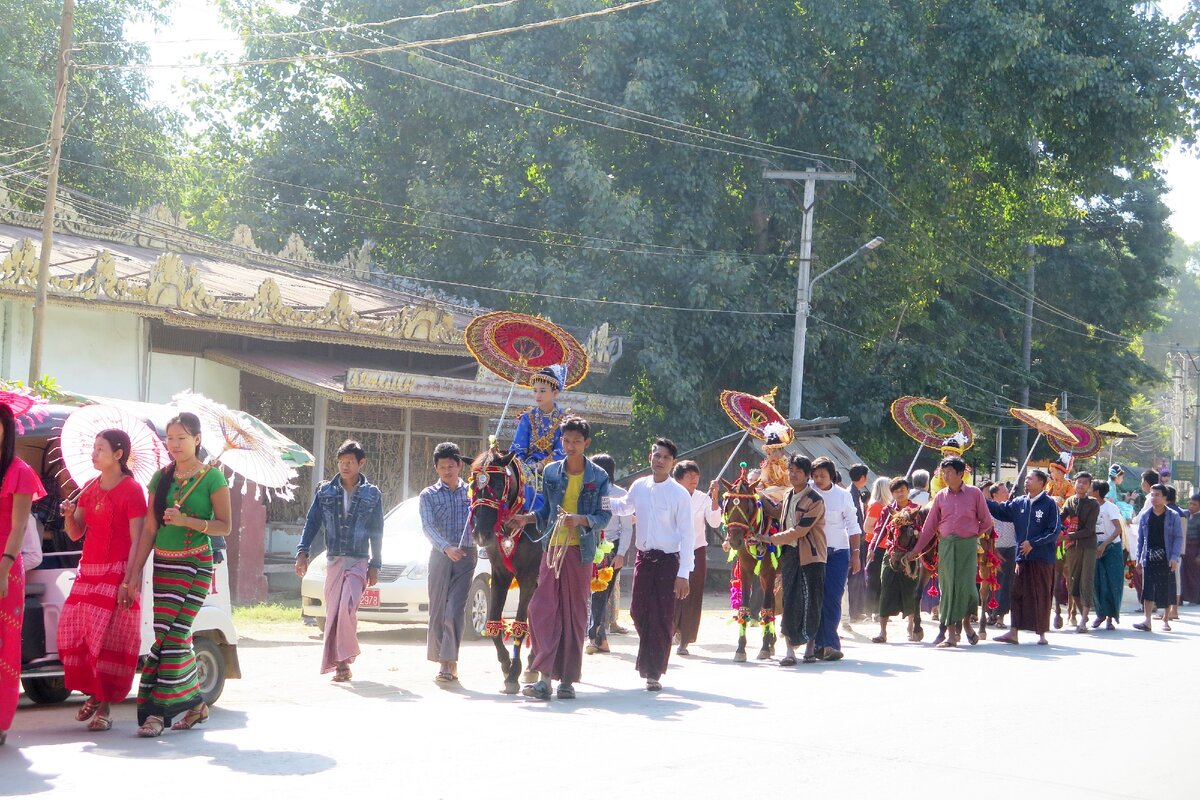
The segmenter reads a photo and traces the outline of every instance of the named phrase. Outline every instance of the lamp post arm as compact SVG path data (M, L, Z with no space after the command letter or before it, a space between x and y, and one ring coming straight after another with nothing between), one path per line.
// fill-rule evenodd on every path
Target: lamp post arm
M869 249L864 245L829 268L812 278L809 284L809 295L811 300L811 292L814 285L822 278L846 264Z

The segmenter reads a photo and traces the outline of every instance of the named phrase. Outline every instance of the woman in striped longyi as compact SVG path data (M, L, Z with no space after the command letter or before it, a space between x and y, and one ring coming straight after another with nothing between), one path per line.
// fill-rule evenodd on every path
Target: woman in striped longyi
M197 455L200 445L200 421L194 414L182 413L168 422L166 442L173 463L156 473L148 487L153 499L146 521L146 531L137 556L138 574L153 547L153 595L155 640L142 672L138 698L139 737L158 737L177 714L182 716L171 730L187 730L207 720L209 712L201 695L191 633L192 623L211 587L213 578L213 561L210 537L230 535L231 503L227 482L219 469L201 463Z

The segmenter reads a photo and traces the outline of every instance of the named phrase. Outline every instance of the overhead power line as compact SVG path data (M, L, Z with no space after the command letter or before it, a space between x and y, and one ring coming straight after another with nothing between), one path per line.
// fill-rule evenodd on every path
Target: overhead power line
M320 54L303 54L261 59L248 59L225 62L183 62L171 64L139 63L111 64L73 64L78 70L142 71L156 69L203 69L226 68L315 61L327 61L375 54L410 50L419 47L430 47L469 42L526 31L543 29L581 20L608 16L641 7L657 4L663 0L633 0L624 4L563 17L559 17L508 27L452 36L426 39L414 42L348 51L337 51Z
M247 41L350 31L362 29L381 28L405 22L431 20L453 15L498 9L516 4L520 0L503 0L499 2L484 3L472 6L414 15L401 16L382 21L351 23L308 30L289 32L253 32L227 37L176 39L177 40L131 40L127 39L115 40L85 41L78 43L77 47L136 44L151 45L221 42Z

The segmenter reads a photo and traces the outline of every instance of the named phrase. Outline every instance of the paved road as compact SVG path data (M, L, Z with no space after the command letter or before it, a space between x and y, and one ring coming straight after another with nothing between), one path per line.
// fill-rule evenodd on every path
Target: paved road
M633 668L634 637L614 637L612 654L587 657L578 700L543 703L498 695L501 679L490 643L473 643L463 652L461 688L440 689L424 657L423 630L369 626L353 684L339 686L316 674L320 646L309 627L251 630L240 646L245 679L230 682L206 729L144 741L133 737L133 703L120 706L113 732L91 735L71 718L81 698L56 707L22 707L0 761L0 795L163 797L187 790L204 798L314 797L347 791L394 797L545 797L567 791L572 798L675 797L684 789L697 798L832 792L836 797L929 798L1141 797L1162 800L1200 797L1195 770L1200 702L1195 680L1200 659L1200 609L1188 606L1172 634L1144 635L1128 629L1092 635L1053 633L1050 647L990 643L937 652L926 644L872 645L865 625L845 641L845 661L783 669L774 662L730 664L734 631L721 614L708 612L692 657L673 660L660 695L647 694Z

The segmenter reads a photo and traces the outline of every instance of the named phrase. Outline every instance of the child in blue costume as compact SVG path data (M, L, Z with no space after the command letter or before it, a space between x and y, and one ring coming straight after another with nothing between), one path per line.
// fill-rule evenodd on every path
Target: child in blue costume
M555 365L543 368L533 375L530 381L534 395L535 404L519 416L511 450L527 468L527 474L535 479L526 485L528 491L531 487L536 496L528 510L534 510L541 505L540 474L543 467L552 461L565 458L561 442L560 423L570 412L559 407L556 401L565 381L566 369L564 365Z
M531 378L535 404L519 416L513 442L510 450L531 468L538 470L550 461L564 458L561 440L560 423L569 413L559 407L556 401L565 379L566 371L562 364L543 368Z

